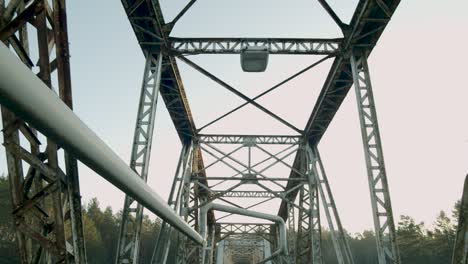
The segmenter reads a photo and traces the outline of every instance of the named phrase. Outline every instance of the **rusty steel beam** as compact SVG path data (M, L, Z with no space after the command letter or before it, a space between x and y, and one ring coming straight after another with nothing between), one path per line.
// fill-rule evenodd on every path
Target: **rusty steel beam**
M29 263L57 261L80 263L86 263L86 256L81 215L81 199L78 180L78 169L76 160L65 152L65 164L63 171L58 161L57 145L48 138L45 150L41 150L36 130L2 106L5 146L9 170L10 191L12 195L13 210L20 258L22 263ZM54 71L57 71L58 94L68 107L72 108L71 85L69 58L65 0L54 0L49 2L42 0L34 1L9 1L7 10L3 10L0 25L0 40L11 46L18 56L29 69L39 69L38 75L47 86L51 87ZM38 61L37 65L33 63L29 51L28 29L37 30L37 44L38 58L33 59ZM30 150L23 149L19 134L23 134L30 146ZM27 171L26 175L17 167L22 165ZM36 214L38 209L45 213L41 216ZM55 45L55 57L50 53ZM23 192L22 197L17 195L18 190ZM69 230L71 236L65 235L65 230ZM50 222L54 225L44 225L43 222Z

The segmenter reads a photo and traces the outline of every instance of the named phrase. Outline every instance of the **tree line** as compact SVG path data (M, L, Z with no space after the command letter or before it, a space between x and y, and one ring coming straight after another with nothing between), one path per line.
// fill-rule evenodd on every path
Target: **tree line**
M397 227L397 239L403 264L447 264L451 262L452 253L457 223L461 203L457 201L450 215L443 211L439 212L432 228L426 228L423 222L419 222L409 216L400 216ZM110 207L101 208L98 201L95 197L83 206L83 219L88 261L89 264L111 263L115 261L120 219L121 219L121 212L114 213ZM12 221L8 180L4 177L0 177L0 264L19 263L16 249L14 229ZM364 231L353 235L347 234L356 264L377 264L377 256L375 242L375 236L373 231ZM161 224L159 220L152 220L145 214L143 221L141 238L142 240L140 254L141 263L150 263L153 247ZM329 231L324 230L322 234L323 255L326 264L337 263Z

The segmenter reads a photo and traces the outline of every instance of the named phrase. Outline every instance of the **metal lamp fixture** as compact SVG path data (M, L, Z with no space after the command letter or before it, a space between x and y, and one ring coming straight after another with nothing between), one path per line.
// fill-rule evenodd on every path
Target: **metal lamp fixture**
M264 72L268 64L269 51L266 46L245 46L241 51L241 64L243 71L248 72Z

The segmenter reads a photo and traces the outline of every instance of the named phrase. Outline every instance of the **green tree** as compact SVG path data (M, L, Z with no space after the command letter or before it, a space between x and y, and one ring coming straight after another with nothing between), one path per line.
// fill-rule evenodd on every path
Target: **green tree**
M160 221L152 221L147 214L145 215L142 222L141 242L140 249L140 263L150 263L157 237L160 227Z
M450 263L455 237L455 228L451 220L444 211L440 211L436 219L434 230L432 233L432 245L431 249L434 258L438 260L438 263Z
M95 225L98 236L101 238L101 242L93 246L87 245L88 253L88 263L109 263L115 261L116 246L117 248L118 232L119 232L117 220L113 213L112 209L108 206L103 212L101 209L98 202L97 198L92 198L88 204L85 213L90 220ZM87 228L85 225L85 229Z
M409 216L401 216L397 231L397 237L403 264L441 264L450 263L456 224L445 212L441 211L436 218L433 230L426 230L423 223L419 223ZM88 203L83 212L84 232L89 264L111 263L115 261L121 211L115 214L109 206L102 210L97 199L93 198ZM14 227L12 222L9 186L7 178L0 175L0 264L18 263L16 249ZM374 231L365 231L348 237L355 261L360 264L377 264L377 254L375 236ZM149 216L145 215L142 222L140 256L140 263L146 264L150 262L155 241L161 225L160 220L153 221ZM322 244L325 263L333 264L337 262L329 231L325 229L322 231L323 239ZM454 219L459 215L460 202L456 202L452 214ZM171 241L177 241L178 234L175 230L171 235ZM173 255L177 249L174 245L168 254Z
M400 250L401 257L402 263L425 264L432 263L428 254L426 247L427 243L426 234L423 222L417 223L415 221L412 217L408 216L401 216L398 225L397 236L397 240Z
M102 258L102 240L101 235L99 231L96 226L95 222L84 212L83 217L84 234L87 252L88 263L98 263Z
M373 263L377 263L377 255L376 240L375 235L373 231L367 230L360 234L356 234L350 241L351 247L354 255L355 263L369 264Z
M322 255L325 263L328 263L333 264L338 263L337 261L337 257L335 252L330 231L327 229L322 229L321 233L322 241L321 240L322 246Z

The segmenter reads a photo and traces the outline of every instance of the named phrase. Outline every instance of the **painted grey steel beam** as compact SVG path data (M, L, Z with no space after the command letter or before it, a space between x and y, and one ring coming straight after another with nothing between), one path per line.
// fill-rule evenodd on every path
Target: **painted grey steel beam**
M308 39L300 38L296 39L292 38L181 38L169 37L171 53L187 55L190 54L240 54L241 50L247 47L255 47L260 46L268 48L270 54L307 55L335 55L339 53L342 39Z
M291 175L287 178L288 182L285 188L285 190L294 190L287 195L286 198L292 201L296 200L297 195L299 194L299 190L296 188L298 184L302 181L306 181L300 174L293 170L291 170ZM296 168L301 168L303 162L305 161L304 156L306 155L305 151L297 151L296 156L293 163L293 167ZM286 220L288 215L288 205L286 202L282 202L280 205L278 213L279 216Z
M213 195L216 196L221 196L225 198L264 198L277 197L278 195L282 195L283 192L272 192L274 193L267 191L230 191L226 192L222 191L212 191Z
M354 264L354 260L352 254L345 232L343 228L328 180L320 155L317 148L313 149L309 146L307 146L308 157L311 168L311 174L312 174L320 196L331 236L337 259L339 264Z
M289 156L294 154L297 150L294 145L291 145L286 148L280 151L275 153L275 156L278 156L282 158L283 159ZM251 164L250 169L255 168L267 162L273 158L269 157L268 157L254 164ZM248 169L242 169L241 173L237 173L229 177L233 178L239 175L242 175L242 173L248 173ZM263 169L259 171L262 172L271 167L274 166L274 163L271 163ZM225 181L221 181L221 182L215 184L210 187L213 188L219 185ZM290 153L286 153L288 150L289 152ZM289 150L293 148L293 150ZM287 154L283 154L285 155L282 154L285 153ZM282 156L281 156L279 155L284 155Z
M350 27L343 40L343 55L337 57L333 63L315 106L304 131L307 134L312 145L317 145L344 99L353 83L352 81L351 70L349 60L343 57L354 48L363 49L367 51L366 55L368 56L377 42L391 18L386 15L375 1L360 0L350 23ZM390 0L387 5L393 14L401 0Z
M262 152L271 157L277 162L280 163L289 168L293 171L297 173L301 176L305 176L299 169L294 167L290 165L282 159L281 159L277 157L269 151L264 148L259 146L260 145L255 145L256 149L258 149Z
M217 223L216 225L217 229L219 229L220 234L255 234L261 231L267 233L269 233L269 228L273 225L270 223L263 224L259 223L226 223L222 222L224 223Z
M348 27L339 17L327 2L326 0L318 0L318 1L330 16L340 28L344 33L346 31Z
M302 147L299 152L303 155L300 156L300 162L297 167L307 175L304 177L307 181L307 183L301 186L299 194L299 208L297 216L298 228L297 228L295 257L297 263L307 263L322 264L324 263L322 249L320 211L318 188L313 176L310 164L308 160L306 148ZM288 202L287 206L288 211L292 208Z
M263 179L267 179L269 177L262 173L282 160L278 160L266 167L258 171L253 169L247 165L235 158L231 156L227 156L227 160L228 159L234 162L248 170L248 173L251 173L255 175L258 180L258 176ZM218 153L222 155L226 155L223 151L216 147L210 144L205 144L205 147L206 146ZM223 160L221 160L221 162L240 174L242 174L242 171L241 171L234 166L230 164ZM206 148L201 147L204 151L206 153L214 157L214 158L218 158L216 154L212 153L211 151ZM275 184L281 188L285 188L283 186L276 182L276 180L271 182ZM256 184L265 189L266 187L261 185L257 180ZM283 159L287 157L286 156L281 158ZM281 178L277 178L275 179L279 179ZM281 197L282 199L285 197Z
M197 130L192 115L176 60L173 56L164 56L163 65L168 65L162 73L160 92L182 143L187 145L195 136ZM167 30L161 7L159 1L149 0L145 0L145 4L141 5L133 16L127 15L132 25L138 24L139 26L152 34L148 34L140 31L134 27L134 30L143 52L157 53L162 50L168 50L169 44L169 33ZM198 159L198 167L204 168L203 158L200 149L196 150ZM158 39L162 43L157 46L147 46L143 44L146 41L154 41ZM121 0L126 11L128 6L133 0ZM203 170L199 175L206 178L206 174ZM206 179L200 179L201 182L208 186ZM205 193L201 191L200 198L204 198ZM210 221L214 220L214 215L210 214Z
M181 19L184 14L188 11L197 0L190 0L190 2L186 4L186 5L176 16L172 21L167 24L170 28L171 30L177 22L177 21Z
M391 18L386 15L375 1L365 0L360 0L351 20L349 29L346 33L342 42L341 50L343 54L336 57L333 63L305 128L304 133L312 146L317 146L342 103L353 83L350 61L346 57L353 48L358 49L365 49L368 56L378 41L386 26ZM389 0L387 6L393 15L401 0ZM287 206L282 202L278 215L286 217L287 213ZM298 176L292 171L290 177ZM299 157L296 156L295 163ZM293 187L288 185L287 188Z
M130 195L151 211L172 225L197 243L203 243L202 237L186 223L166 204L164 200L147 185L134 171L130 169L120 157L114 152L65 105L56 94L52 91L12 54L4 44L0 42L0 59L4 62L0 66L0 104L6 107L24 120L30 123L45 135L49 137L97 173L121 190Z
M379 264L401 264L399 251L397 246L395 225L393 215L386 169L384 159L375 103L367 59L365 55L357 59L353 54L351 57L352 70L357 103L366 164L369 187L377 246L378 258Z
M241 237L247 239L252 239L256 237L261 237L269 241L273 241L274 237L270 233L271 228L275 228L274 224L268 223L217 223L215 226L215 230L219 237L218 241L224 240L231 236L232 238Z
M163 100L180 139L183 144L189 144L195 136L197 132L195 124L187 98L177 63L174 57L164 53L162 62L164 69L161 74L161 82L160 93ZM145 0L134 9L135 0L121 0L129 21L133 29L138 42L144 54L149 53L154 55L164 50L168 50L169 44L168 40L170 28L164 20L161 7L159 1L149 0ZM197 162L199 167L204 167L201 151L197 150L199 158ZM207 185L205 172L201 171L198 176L206 179L200 179L201 182ZM200 198L203 198L206 192L200 192ZM210 221L214 220L214 215L210 213ZM144 43L152 43L150 46Z
M140 94L140 99L138 108L131 153L130 168L136 172L146 183L147 181L155 123L156 110L158 101L161 78L162 64L162 53L155 57L148 53L146 60ZM143 207L130 196L126 194L123 207L115 264L126 263L131 263L135 264L139 263L141 227L143 218Z
M138 42L144 54L149 53L155 55L161 51L161 47L169 46L168 35L165 26L166 24L162 15L160 6L158 1L144 0L135 7L135 0L121 0L123 6L125 10ZM164 56L163 66L166 66L162 72L160 93L165 103L180 139L184 143L188 143L196 133L196 128L188 102L177 64L174 58L168 56ZM151 46L144 43L153 43Z
M300 220L295 215L299 216L299 210L295 210L295 209L289 202L288 205L288 217L286 221L287 227L288 250L289 254L289 260L291 263L295 263L295 258L297 250L296 251L297 247L298 244L296 238L298 233L297 232L296 224L298 224L297 220L295 219Z
M192 153L192 144L185 144L182 148L179 159L168 200L168 204L177 212L180 214L181 204L182 189L185 182L189 181L191 174L191 161L190 157ZM152 256L151 263L155 264L166 263L168 256L169 250L172 244L171 238L171 234L173 234L173 228L169 226L167 222L162 222L160 228L154 247Z
M265 176L264 178L260 178L252 179L252 181L276 181L274 182L282 181L303 182L307 180L300 178L273 178L267 177ZM220 177L213 176L212 177L208 177L205 179L210 180L224 180L222 181L236 180L240 181L246 179L240 178L226 177L218 176ZM195 179L202 180L200 179L204 179L200 177L192 177Z
M282 135L233 135L211 134L199 134L197 138L198 143L213 144L278 144L293 145L301 143L302 137L298 136Z

